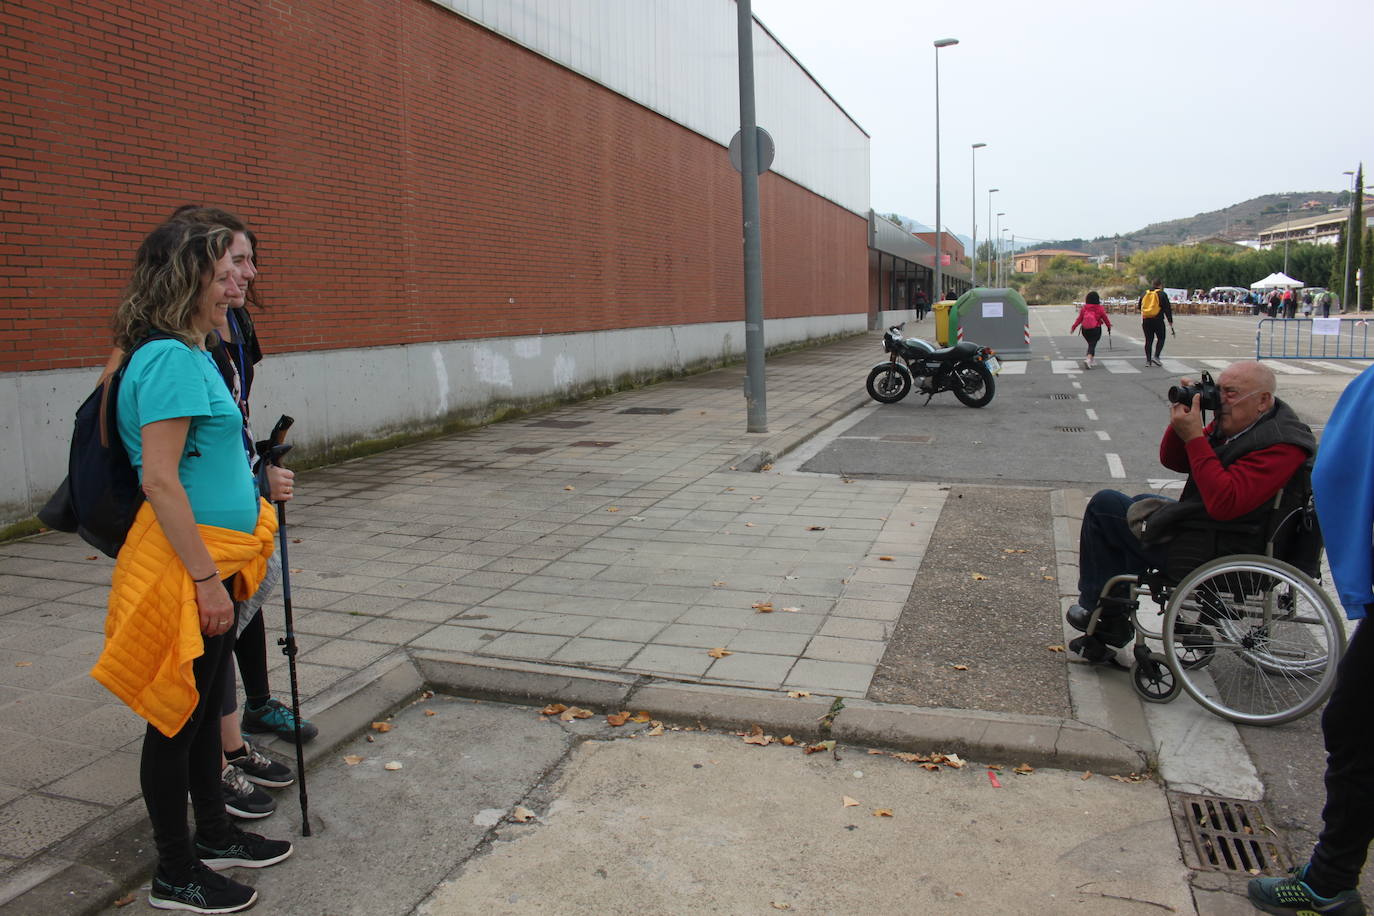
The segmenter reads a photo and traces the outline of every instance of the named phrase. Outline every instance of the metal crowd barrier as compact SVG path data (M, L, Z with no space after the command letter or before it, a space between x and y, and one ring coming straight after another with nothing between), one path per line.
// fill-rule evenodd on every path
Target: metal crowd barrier
M1256 333L1256 359L1374 359L1369 332L1370 319L1344 316L1338 318L1264 318L1259 321Z

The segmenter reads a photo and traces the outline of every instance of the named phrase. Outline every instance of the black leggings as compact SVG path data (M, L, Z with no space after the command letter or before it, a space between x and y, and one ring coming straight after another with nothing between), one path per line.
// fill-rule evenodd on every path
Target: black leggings
M192 715L175 736L167 737L149 723L146 728L140 767L141 788L152 826L158 853L159 869L166 876L184 875L197 858L187 827L187 794L189 790L198 834L215 842L230 836L233 828L226 812L220 781L221 760L220 711L224 681L221 667L227 664L234 633L232 629L218 637L204 637L204 653L192 663L199 700Z
M248 704L260 706L270 698L265 627L263 619L264 611L260 608L238 636L233 651L244 688L245 698ZM222 715L230 715L237 707L237 694L234 664L225 664L224 669L225 688L221 709Z
M1142 328L1145 338L1144 349L1147 360L1158 361L1165 343L1166 333L1165 319L1160 317L1142 319ZM1153 340L1155 344L1152 354L1150 345Z
M1371 691L1374 687L1374 634L1367 619L1360 621L1339 664L1335 688L1322 715L1322 729L1328 756L1325 776L1326 800L1322 813L1323 826L1313 853L1307 879L1314 889L1324 896L1357 887L1374 830L1374 730L1369 729L1368 714Z
M1091 357L1095 356L1095 349L1100 340L1102 333L1101 327L1096 327L1090 328L1084 327L1081 330L1088 347L1087 355Z

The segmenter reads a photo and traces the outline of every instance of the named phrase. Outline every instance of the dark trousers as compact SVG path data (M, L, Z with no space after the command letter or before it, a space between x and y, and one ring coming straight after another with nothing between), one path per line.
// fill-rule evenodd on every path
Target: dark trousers
M1325 895L1357 887L1370 842L1374 839L1374 729L1369 728L1369 706L1374 695L1374 632L1370 632L1367 619L1358 625L1338 669L1336 685L1322 715L1322 728L1328 757L1325 776L1326 802L1322 812L1323 827L1311 857L1308 879L1317 893Z
M1088 347L1087 355L1090 357L1095 356L1095 349L1102 335L1102 331L1101 327L1087 328L1082 328L1082 333Z
M1142 318L1142 328L1145 338L1144 349L1147 360L1158 361L1165 343L1166 331L1166 325L1164 317ZM1153 340L1154 348L1152 353L1151 346Z
M1126 514L1131 504L1153 494L1143 494L1132 497L1115 490L1102 490L1095 493L1085 509L1080 532L1079 557L1079 605L1090 611L1097 606L1102 589L1111 577L1123 574L1142 574L1148 569L1163 564L1162 552L1145 548L1127 525Z
M263 609L259 609L237 638L234 647L234 653L243 685L246 701L259 706L270 697L268 678L267 649ZM232 666L225 666L229 668L232 676Z
M187 795L189 790L198 833L215 841L230 835L233 829L226 812L220 780L221 762L220 715L224 682L222 666L229 664L233 629L226 634L204 639L205 652L192 663L199 699L193 714L176 735L168 738L149 723L145 731L140 768L140 781L158 852L159 870L166 876L184 875L197 858L187 827Z

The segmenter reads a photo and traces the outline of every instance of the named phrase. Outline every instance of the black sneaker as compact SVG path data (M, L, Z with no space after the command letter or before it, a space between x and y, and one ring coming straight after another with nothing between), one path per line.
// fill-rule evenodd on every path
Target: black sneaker
M268 840L260 835L236 829L228 843L211 845L203 842L197 837L195 845L197 854L207 867L216 871L232 867L263 868L280 862L293 854L293 846L289 841Z
M269 698L260 708L245 703L242 712L242 725L248 731L254 733L272 733L292 742L296 741L295 724L296 719L291 709L274 698ZM300 722L300 735L302 744L311 740L318 734L318 728L303 718Z
M246 739L238 755L226 755L227 761L240 770L248 781L257 785L273 788L279 788L291 785L295 780L292 772L289 767L268 757L254 748Z
M275 811L276 803L272 796L250 783L240 769L232 764L228 764L221 773L221 781L226 811L233 816L246 819L256 819L269 816Z
M252 888L220 875L197 861L183 879L168 879L155 872L149 895L149 902L154 908L185 911L204 914L220 914L237 912L251 907L257 899L257 892Z
M1289 875L1283 878L1267 877L1254 878L1247 885L1249 901L1258 909L1269 914L1321 914L1325 916L1365 916L1366 910L1364 903L1356 890L1344 890L1328 898L1317 895L1305 881L1307 863L1290 871Z

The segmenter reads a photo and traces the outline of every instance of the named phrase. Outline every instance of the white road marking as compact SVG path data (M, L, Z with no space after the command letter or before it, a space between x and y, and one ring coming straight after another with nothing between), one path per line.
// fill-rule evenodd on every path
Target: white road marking
M1088 396L1084 393L1079 393L1078 398L1081 401L1085 402L1089 400Z
M1346 365L1334 362L1314 360L1307 360L1308 365L1317 366L1334 372L1346 374L1359 374L1364 370L1352 365Z
M1054 374L1066 374L1071 373L1075 374L1082 371L1082 367L1077 360L1051 360L1051 366Z
M1090 409L1085 409L1086 418L1092 421L1098 421L1098 415L1094 409L1088 408Z
M1096 433L1098 437L1101 441L1110 441L1110 436L1108 432L1104 430L1097 430Z
M1029 361L1006 361L1001 364L1000 375L1025 375L1029 365Z
M1233 361L1209 359L1200 360L1200 362L1212 369L1223 371L1231 365Z
M1108 359L1101 361L1101 365L1113 374L1139 374L1141 369L1128 360L1120 359Z
M1190 376L1196 374L1197 370L1193 367L1178 360L1165 358L1161 360L1163 369L1167 373L1183 376L1187 375Z
M1105 457L1112 477L1120 479L1127 477L1120 456L1114 453L1106 453Z
M1294 375L1305 374L1318 374L1313 370L1309 370L1293 364L1285 360L1279 360L1272 359L1264 361L1264 364L1279 374L1290 374Z

